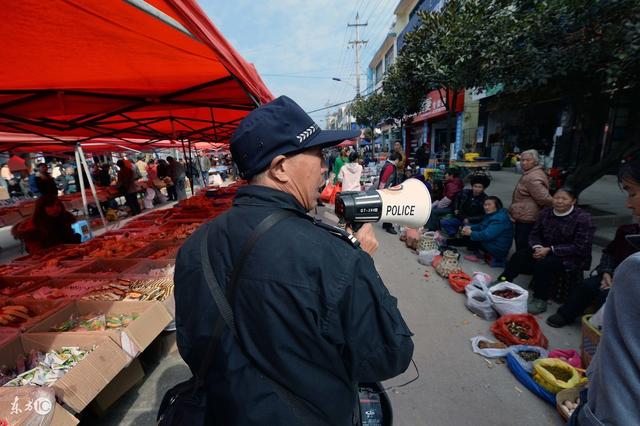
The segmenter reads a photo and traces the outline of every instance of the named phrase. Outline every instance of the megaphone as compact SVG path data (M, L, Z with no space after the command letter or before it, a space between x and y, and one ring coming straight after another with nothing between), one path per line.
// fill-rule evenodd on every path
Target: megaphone
M336 215L357 230L363 223L383 221L413 228L418 228L425 225L429 218L431 211L431 199L429 191L423 182L411 177L399 185L381 190L373 190L361 192L341 192L336 196L335 207Z

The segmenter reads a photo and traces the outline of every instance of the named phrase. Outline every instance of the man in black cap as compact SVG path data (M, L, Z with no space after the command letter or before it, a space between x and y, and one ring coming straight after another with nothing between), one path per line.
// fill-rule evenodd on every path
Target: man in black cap
M371 225L364 225L355 236L318 222L306 213L316 206L325 166L322 149L358 135L360 131L324 131L292 100L283 96L254 110L241 122L231 141L231 151L241 174L250 184L239 189L231 209L198 229L180 250L176 263L175 282L177 341L180 354L194 373L202 371L203 361L211 361L205 377L208 405L208 424L241 425L291 425L306 424L351 425L358 421L357 383L387 380L405 371L413 354L412 335L397 308L397 300L390 295L376 271L371 256L378 246ZM218 322L221 316L207 283L210 264L217 283L227 292L237 334ZM280 220L256 239L256 228L263 229L276 212ZM219 335L217 345L212 351L208 344ZM209 256L201 259L205 246Z

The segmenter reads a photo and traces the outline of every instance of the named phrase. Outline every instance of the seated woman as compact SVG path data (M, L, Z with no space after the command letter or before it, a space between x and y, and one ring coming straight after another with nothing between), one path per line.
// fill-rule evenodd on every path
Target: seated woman
M551 287L553 276L563 271L578 271L589 270L591 263L591 254L593 237L595 230L590 214L575 206L577 199L575 194L571 189L563 188L556 192L553 198L553 207L543 209L533 228L529 238L529 249L516 252L508 262L505 270L499 279L511 281L521 273L533 273L533 299L529 300L528 311L533 314L541 313L547 311L547 302L551 295Z
M480 223L465 226L462 230L463 238L453 238L447 240L447 245L454 246L465 246L479 254L483 251L491 267L503 266L508 255L512 243L513 233L513 225L500 199L494 196L488 196L484 202L484 209L485 215ZM476 255L465 256L466 259L472 261L479 261Z
M80 234L74 232L71 225L76 222L76 217L67 211L60 200L55 194L47 194L42 196L37 200L33 216L25 221L15 225L12 231L13 236L17 238L22 239L25 244L27 252L31 254L37 253L61 244L75 244L80 243L81 238Z
M439 228L441 216L442 217L453 212L451 204L458 193L462 191L464 185L459 176L459 169L452 168L445 171L445 176L443 197L439 200L433 203L430 217L426 225L427 231L434 231Z
M471 176L470 181L472 188L464 190L458 193L453 201L453 212L454 216L450 218L445 218L441 220L441 226L444 232L451 236L456 235L460 226L480 223L484 215L484 203L487 198L485 191L490 183L489 177L482 175Z

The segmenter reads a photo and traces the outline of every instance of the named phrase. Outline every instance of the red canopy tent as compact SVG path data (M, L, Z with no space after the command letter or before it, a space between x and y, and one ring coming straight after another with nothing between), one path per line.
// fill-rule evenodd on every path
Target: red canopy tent
M0 122L0 131L37 134L62 144L69 143L60 137L77 136L75 143L97 138L141 139L143 144L166 139L226 142L240 120L251 110L273 98L253 66L244 61L219 32L193 0L131 0L115 1L93 0L78 2L67 0L22 0L5 9L0 30Z

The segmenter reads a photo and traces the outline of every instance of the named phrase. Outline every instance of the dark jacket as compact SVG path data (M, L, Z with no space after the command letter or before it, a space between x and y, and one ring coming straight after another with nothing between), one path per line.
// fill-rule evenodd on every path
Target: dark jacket
M471 236L471 241L480 241L485 249L494 256L498 258L506 258L512 245L513 233L513 225L508 215L507 210L503 208L493 213L484 216L481 223L472 225L471 226L472 231Z
M531 232L529 239L529 246L541 245L545 247L551 247L554 254L562 259L563 265L567 270L589 270L591 263L591 256L593 237L595 230L595 226L592 221L591 215L575 206L573 211L568 216L556 216L553 212L553 208L546 208L542 210Z
M44 176L36 175L36 185L38 189L39 194L44 195L50 194L53 195L58 195L58 188L55 181L49 174Z
M628 224L618 227L615 237L606 247L603 251L600 263L597 268L598 274L608 273L613 276L614 272L618 265L622 263L626 258L639 251L638 249L629 243L626 239L626 235L631 235L640 234L640 224Z
M468 219L471 224L473 224L481 222L484 215L484 202L488 196L483 192L478 196L473 196L473 189L465 189L458 193L455 198L453 204L453 210L459 212L455 215L461 220Z
M408 367L413 351L412 335L397 308L395 298L391 296L381 280L369 255L316 225L291 195L265 187L250 185L240 189L230 210L199 228L178 252L175 274L177 343L181 355L193 372L197 370L206 352L218 312L202 274L199 245L205 234L209 236L209 255L217 280L225 288L234 263L250 234L261 220L278 209L288 209L299 215L280 222L259 239L244 263L233 302L233 309L240 339L253 359L278 382L307 402L307 406L330 425L351 425L357 398L356 383L384 380L398 375ZM282 401L243 353L226 329L207 379L209 394L209 424L232 425L299 425L286 402Z

